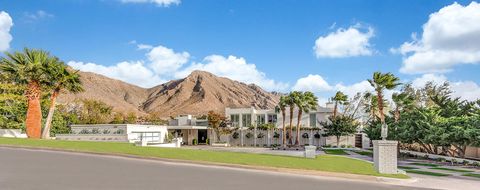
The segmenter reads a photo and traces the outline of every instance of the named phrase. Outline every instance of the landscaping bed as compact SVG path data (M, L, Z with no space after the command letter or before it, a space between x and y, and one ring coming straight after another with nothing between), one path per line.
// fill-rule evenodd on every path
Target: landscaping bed
M326 155L318 156L314 159L301 158L297 157L259 154L255 154L232 152L228 152L175 148L138 147L128 143L104 142L69 141L49 140L17 139L13 138L0 138L0 145L19 146L37 148L49 148L82 152L103 153L121 155L131 155L149 158L160 158L173 159L203 162L233 164L238 165L259 166L279 168L298 169L320 171L345 173L365 175L390 177L397 178L408 178L408 176L401 174L379 174L374 169L373 164L365 161L338 156L330 155Z

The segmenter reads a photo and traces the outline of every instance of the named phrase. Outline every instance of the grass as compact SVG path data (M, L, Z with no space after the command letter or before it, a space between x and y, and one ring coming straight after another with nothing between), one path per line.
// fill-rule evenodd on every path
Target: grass
M361 155L373 157L373 152L368 151L364 151L354 150L356 151L352 151L354 152Z
M444 176L449 176L450 174L439 173L426 171L416 170L406 170L407 173L412 173L424 175L435 176L441 177Z
M420 169L416 167L405 166L398 166L398 168L407 170Z
M429 169L440 170L448 171L457 172L474 172L470 170L457 169L449 168L436 167L431 168Z
M436 167L440 166L440 165L428 163L411 163L411 165L425 166L432 167Z
M379 176L398 178L408 178L408 175L398 174L378 174L371 163L364 161L350 158L331 155L325 155L319 156L315 159L309 159L297 157L260 154L254 154L234 152L227 152L203 150L148 147L138 147L128 143L102 142L71 141L49 140L18 139L12 138L0 138L0 145L8 145L44 148L50 148L77 151L101 153L109 153L131 155L146 157L162 158L217 163L233 164L253 166L263 166L279 168L299 169L356 174L364 175Z
M480 178L480 174L472 173L465 173L467 174L463 174L462 176L466 176L471 177Z
M327 154L338 155L350 155L343 150L341 149L327 149L323 151Z

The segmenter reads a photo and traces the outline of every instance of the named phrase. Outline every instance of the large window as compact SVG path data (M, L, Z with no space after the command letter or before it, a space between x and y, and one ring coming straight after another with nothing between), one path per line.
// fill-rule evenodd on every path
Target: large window
M239 127L239 114L231 114L230 116L230 120L232 123L232 127Z
M251 125L252 121L251 114L242 114L242 127L249 127Z
M264 114L260 114L258 115L257 116L257 120L256 123L257 121L257 126L265 123L265 115Z
M267 119L268 123L276 124L277 120L277 114L268 114Z
M310 127L316 127L317 122L316 113L311 113L313 114L309 114L309 118L310 122L308 123L310 123Z

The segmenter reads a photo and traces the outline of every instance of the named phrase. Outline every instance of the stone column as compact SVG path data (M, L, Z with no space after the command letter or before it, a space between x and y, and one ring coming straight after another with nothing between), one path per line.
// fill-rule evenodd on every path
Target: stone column
M397 146L398 142L396 141L380 140L374 140L373 143L374 148L373 152L374 164L376 171L383 174L396 174L398 173L397 168Z

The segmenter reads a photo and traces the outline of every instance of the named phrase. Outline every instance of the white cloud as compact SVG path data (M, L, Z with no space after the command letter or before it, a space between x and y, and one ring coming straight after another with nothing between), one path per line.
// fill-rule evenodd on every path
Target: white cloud
M10 43L12 39L12 37L10 33L10 30L13 25L13 23L12 19L9 14L3 11L1 11L0 14L0 51L5 51L9 49L10 47Z
M161 75L170 74L175 72L186 63L188 62L190 56L188 52L183 52L179 53L173 51L173 50L163 46L158 46L154 47L150 46L151 50L146 54L147 58L150 62L148 66L153 69L154 72ZM148 47L143 46L144 49L148 49Z
M203 61L199 63L192 63L188 64L190 55L188 52L178 52L163 46L154 46L142 44L137 44L138 48L144 50L150 50L145 54L146 60L131 62L123 62L110 66L106 66L98 64L73 61L68 62L69 65L76 69L100 74L130 83L144 87L152 87L160 84L168 80L182 78L188 76L193 70L201 70L210 72L216 75L247 83L253 83L267 90L283 91L288 89L288 84L277 82L271 79L267 78L265 74L257 69L255 64L248 63L244 58L232 56L225 57L218 55L212 55L205 57ZM136 44L136 42L132 42L129 44Z
M203 62L199 63L193 63L189 66L183 70L176 73L175 76L178 78L182 78L186 76L195 70L200 70L207 71L219 76L226 77L231 79L240 81L246 83L253 83L267 90L283 91L289 86L283 83L277 82L271 79L267 78L265 74L257 69L255 64L248 63L244 58L238 57L231 55L227 57L224 57L220 55L211 55L204 58Z
M347 57L370 55L374 52L369 41L374 35L374 29L370 27L367 28L366 31L362 31L361 25L357 24L346 29L342 28L337 29L335 32L332 32L325 36L320 36L315 42L314 50L317 58L324 57L334 58Z
M459 97L463 100L467 100L471 101L475 100L480 99L480 86L476 83L472 81L449 81L447 77L445 75L439 74L425 74L420 77L413 80L412 82L412 86L416 88L420 88L424 87L427 82L432 82L435 84L439 85L444 83L445 82L449 82L452 92L452 96L455 97Z
M428 21L423 26L423 33L421 39L416 39L415 36L411 42L406 42L397 49L394 49L394 52L398 52L404 55L403 65L400 71L403 73L415 74L416 73L441 73L451 71L455 65L480 63L480 4L476 2L471 2L468 6L463 6L457 3L444 7L437 12L431 14Z
M50 18L54 17L54 15L43 10L39 10L37 11L32 13L30 12L25 12L24 15L25 19L30 22L43 19Z
M305 77L298 79L294 86L292 88L293 90L304 91L319 92L324 91L328 91L332 90L332 86L331 86L324 80L322 76L309 74L307 77Z
M156 6L165 7L169 7L171 5L179 5L181 2L181 0L120 0L124 3L152 3L158 5Z
M159 84L166 82L161 79L158 75L152 72L151 70L144 66L143 62L139 61L133 62L121 62L111 66L106 66L93 63L89 63L70 61L67 64L72 67L79 70L86 72L91 72L107 76L108 77L120 80L143 87L152 87Z

